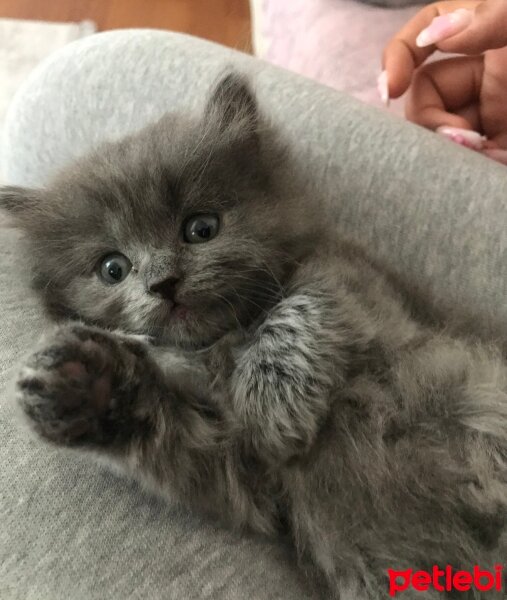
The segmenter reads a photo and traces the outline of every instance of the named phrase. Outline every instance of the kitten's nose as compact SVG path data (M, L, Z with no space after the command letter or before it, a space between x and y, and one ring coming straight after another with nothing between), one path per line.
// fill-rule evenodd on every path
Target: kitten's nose
M180 281L178 277L170 277L166 279L149 285L149 292L152 294L161 298L170 300L174 302L174 297L177 285L179 281Z

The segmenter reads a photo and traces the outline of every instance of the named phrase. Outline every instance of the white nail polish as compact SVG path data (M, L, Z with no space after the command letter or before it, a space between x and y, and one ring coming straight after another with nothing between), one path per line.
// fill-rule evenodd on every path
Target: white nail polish
M440 126L436 131L440 134L457 143L476 150L482 150L487 139L486 137L475 131L459 128L447 126Z
M389 106L390 96L389 98L388 77L385 69L379 76L377 80L377 88L380 98L382 102L386 107Z
M423 48L432 44L433 43L433 39L431 35L429 33L427 29L424 29L424 30L420 32L416 39L416 46L420 48Z
M474 12L468 9L458 9L453 12L435 17L427 28L423 29L416 38L416 46L422 48L442 41L459 33L468 27L473 20Z

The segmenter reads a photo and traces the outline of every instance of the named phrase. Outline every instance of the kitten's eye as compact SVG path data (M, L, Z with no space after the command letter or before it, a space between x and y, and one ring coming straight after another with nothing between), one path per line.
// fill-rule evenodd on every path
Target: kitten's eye
M103 258L100 264L100 277L106 282L113 285L119 283L125 279L129 273L132 267L132 265L128 258L119 253L114 253Z
M217 216L212 214L202 214L191 217L187 221L184 230L184 238L187 243L202 243L207 242L214 238L217 235L219 227L219 221Z

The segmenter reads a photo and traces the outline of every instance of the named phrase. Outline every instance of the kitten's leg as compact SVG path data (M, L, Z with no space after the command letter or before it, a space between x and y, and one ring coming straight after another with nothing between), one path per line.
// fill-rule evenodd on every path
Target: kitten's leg
M337 332L334 300L324 293L302 290L282 300L275 306L247 344L233 351L234 367L229 380L234 414L239 417L256 452L267 459L284 460L304 451L312 442L329 409L329 390L339 380L340 350L339 332Z
M192 355L152 346L137 338L120 335L81 325L69 325L59 328L46 339L42 348L30 357L22 371L17 386L19 403L32 428L42 437L59 445L90 450L101 457L106 457L123 470L142 481L155 491L218 517L236 527L249 526L260 532L273 532L276 525L276 507L271 497L251 494L238 446L238 431L225 407L214 400L211 392L206 368Z
M45 339L41 348L28 359L17 382L18 402L30 425L40 436L59 445L96 450L119 460L127 466L131 465L161 481L172 476L171 470L177 468L173 461L189 461L190 453L216 449L228 432L210 399L205 402L195 389L207 389L201 379L206 370L196 367L188 377L190 366L185 364L185 358L162 356L166 372L157 363L155 353L160 352L138 338L132 338L77 324L62 326Z

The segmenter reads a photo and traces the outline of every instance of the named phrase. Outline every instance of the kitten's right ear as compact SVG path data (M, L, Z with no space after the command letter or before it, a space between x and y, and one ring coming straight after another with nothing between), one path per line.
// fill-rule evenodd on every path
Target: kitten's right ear
M36 215L39 202L35 191L31 189L14 186L8 186L0 188L0 212L7 216L9 224L21 228L26 228L31 219Z
M217 125L222 132L235 128L247 136L256 134L259 119L257 101L254 93L247 78L239 73L231 72L224 76L215 86L207 103L205 111L205 120Z

